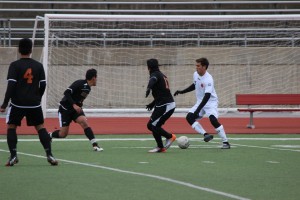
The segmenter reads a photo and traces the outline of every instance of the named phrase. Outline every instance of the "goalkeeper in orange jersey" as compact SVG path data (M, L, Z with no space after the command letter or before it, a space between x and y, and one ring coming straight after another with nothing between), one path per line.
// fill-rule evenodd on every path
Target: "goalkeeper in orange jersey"
M162 128L162 126L171 116L174 113L176 105L173 98L172 94L171 94L167 77L159 70L159 65L157 59L147 59L147 65L150 76L146 92L146 99L152 90L152 94L154 98L153 102L147 105L146 108L150 112L154 107L154 110L149 121L147 125L148 128L152 133L157 145L154 149L147 151L150 153L154 153L165 152L171 145L176 139L175 134L169 133ZM164 146L162 140L162 136L166 138L166 143Z
M50 134L51 138L64 138L68 135L70 123L73 121L79 124L83 129L86 136L90 141L92 145L94 151L100 152L104 149L100 147L96 141L94 134L92 130L89 126L85 115L82 109L83 102L86 98L90 92L92 86L96 86L97 80L97 71L94 69L90 69L86 71L86 76L85 80L81 79L76 81L71 84L71 86L66 89L64 93L64 96L60 102L59 110L58 111L60 127L60 130L56 130Z

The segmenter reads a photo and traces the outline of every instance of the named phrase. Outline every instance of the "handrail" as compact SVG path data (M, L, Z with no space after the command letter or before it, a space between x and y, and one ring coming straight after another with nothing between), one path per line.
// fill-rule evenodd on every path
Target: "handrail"
M194 5L219 4L299 4L300 2L300 1L261 1L256 0L252 1L202 1L194 2L196 1L186 2L185 1L179 2L176 1L172 2L163 2L159 1L151 2L137 2L139 1L133 2L110 2L104 1L100 2L90 1L0 1L0 3L5 3L12 4L10 3L25 4L83 4L104 5L129 5L133 4L134 5L138 4L143 5L190 5L190 4Z
M2 18L0 18L0 22L1 26L0 31L0 43L1 45L3 39L3 43L4 47L6 46L6 42L7 42L9 47L11 46L11 23L10 19Z
M101 13L229 13L227 12L236 13L272 13L276 12L285 13L300 13L300 9L205 9L201 10L197 9L198 10L186 9L171 9L139 9L135 10L129 9L39 9L30 9L24 8L19 9L9 8L7 9L0 9L0 12L54 12L67 13Z

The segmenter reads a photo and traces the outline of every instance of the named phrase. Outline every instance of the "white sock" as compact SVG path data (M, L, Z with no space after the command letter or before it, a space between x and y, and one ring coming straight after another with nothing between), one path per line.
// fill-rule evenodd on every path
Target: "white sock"
M195 121L192 125L193 130L194 129L200 134L204 135L206 132L203 128L200 123L196 121L196 123Z
M228 141L224 128L222 124L221 126L215 129L217 133L222 140L222 142L228 142Z
M91 140L90 139L91 144L98 142L97 141L95 138Z

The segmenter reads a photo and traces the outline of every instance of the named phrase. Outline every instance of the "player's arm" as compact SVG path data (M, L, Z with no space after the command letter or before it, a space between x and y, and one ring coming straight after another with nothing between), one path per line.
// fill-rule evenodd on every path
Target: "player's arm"
M195 85L193 82L190 86L183 90L177 90L174 94L174 96L177 96L178 94L182 94L190 92L195 90Z
M146 97L145 95L146 99L150 93L151 90L157 81L158 79L156 78L158 77L152 76L149 81L148 84L146 92Z
M46 89L46 80L41 80L43 81L40 81L39 87L39 91L41 98L43 96Z
M9 80L8 82L7 89L6 91L4 100L2 105L1 106L1 112L4 112L9 102L9 101L13 95L14 92L16 87L16 81L12 80Z
M199 113L201 109L205 106L209 99L211 95L211 93L205 93L205 94L201 102L198 107L195 111L194 114L198 116Z
M41 66L40 75L39 90L40 95L41 97L43 96L46 89L46 82L45 73L43 65Z
M81 82L79 81L75 81L70 87L65 90L64 94L67 100L72 106L76 112L80 113L81 111L81 107L77 105L75 101L72 96L72 95L74 92L76 90L81 87Z

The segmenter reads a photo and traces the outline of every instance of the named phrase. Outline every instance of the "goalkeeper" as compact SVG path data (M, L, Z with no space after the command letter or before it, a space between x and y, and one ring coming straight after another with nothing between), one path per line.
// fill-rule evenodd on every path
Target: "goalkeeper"
M193 129L204 136L204 141L208 142L213 139L213 135L208 134L197 120L202 118L206 114L209 118L212 125L215 129L217 133L221 138L223 143L222 149L230 149L230 145L227 138L223 125L220 124L218 120L218 98L215 90L214 85L213 77L208 73L207 69L209 65L209 61L205 58L201 58L196 60L196 71L193 76L193 83L187 88L183 90L178 90L174 93L174 97L175 96L196 90L196 95L197 101L195 105L190 109L188 115L187 113L186 119Z
M176 139L175 134L171 134L164 130L162 126L171 116L175 110L175 103L172 95L170 91L168 82L167 78L159 69L159 65L157 59L147 59L147 65L150 76L146 92L146 99L152 90L152 94L155 99L149 104L146 107L147 110L150 111L154 108L154 110L148 123L147 124L148 129L152 132L154 138L158 146L153 149L148 151L150 153L154 153L165 152L171 145ZM166 143L164 147L162 140L162 136L166 138Z
M100 147L96 141L94 134L92 130L89 126L85 115L82 109L83 102L91 91L91 86L96 86L97 80L97 71L94 69L89 69L86 73L86 80L78 80L72 83L71 86L66 89L64 93L64 96L60 102L58 113L60 126L60 130L56 130L50 134L51 138L65 138L68 134L69 130L69 126L72 120L80 125L84 131L85 135L90 141L93 147L94 151L99 151L100 153L104 149Z

